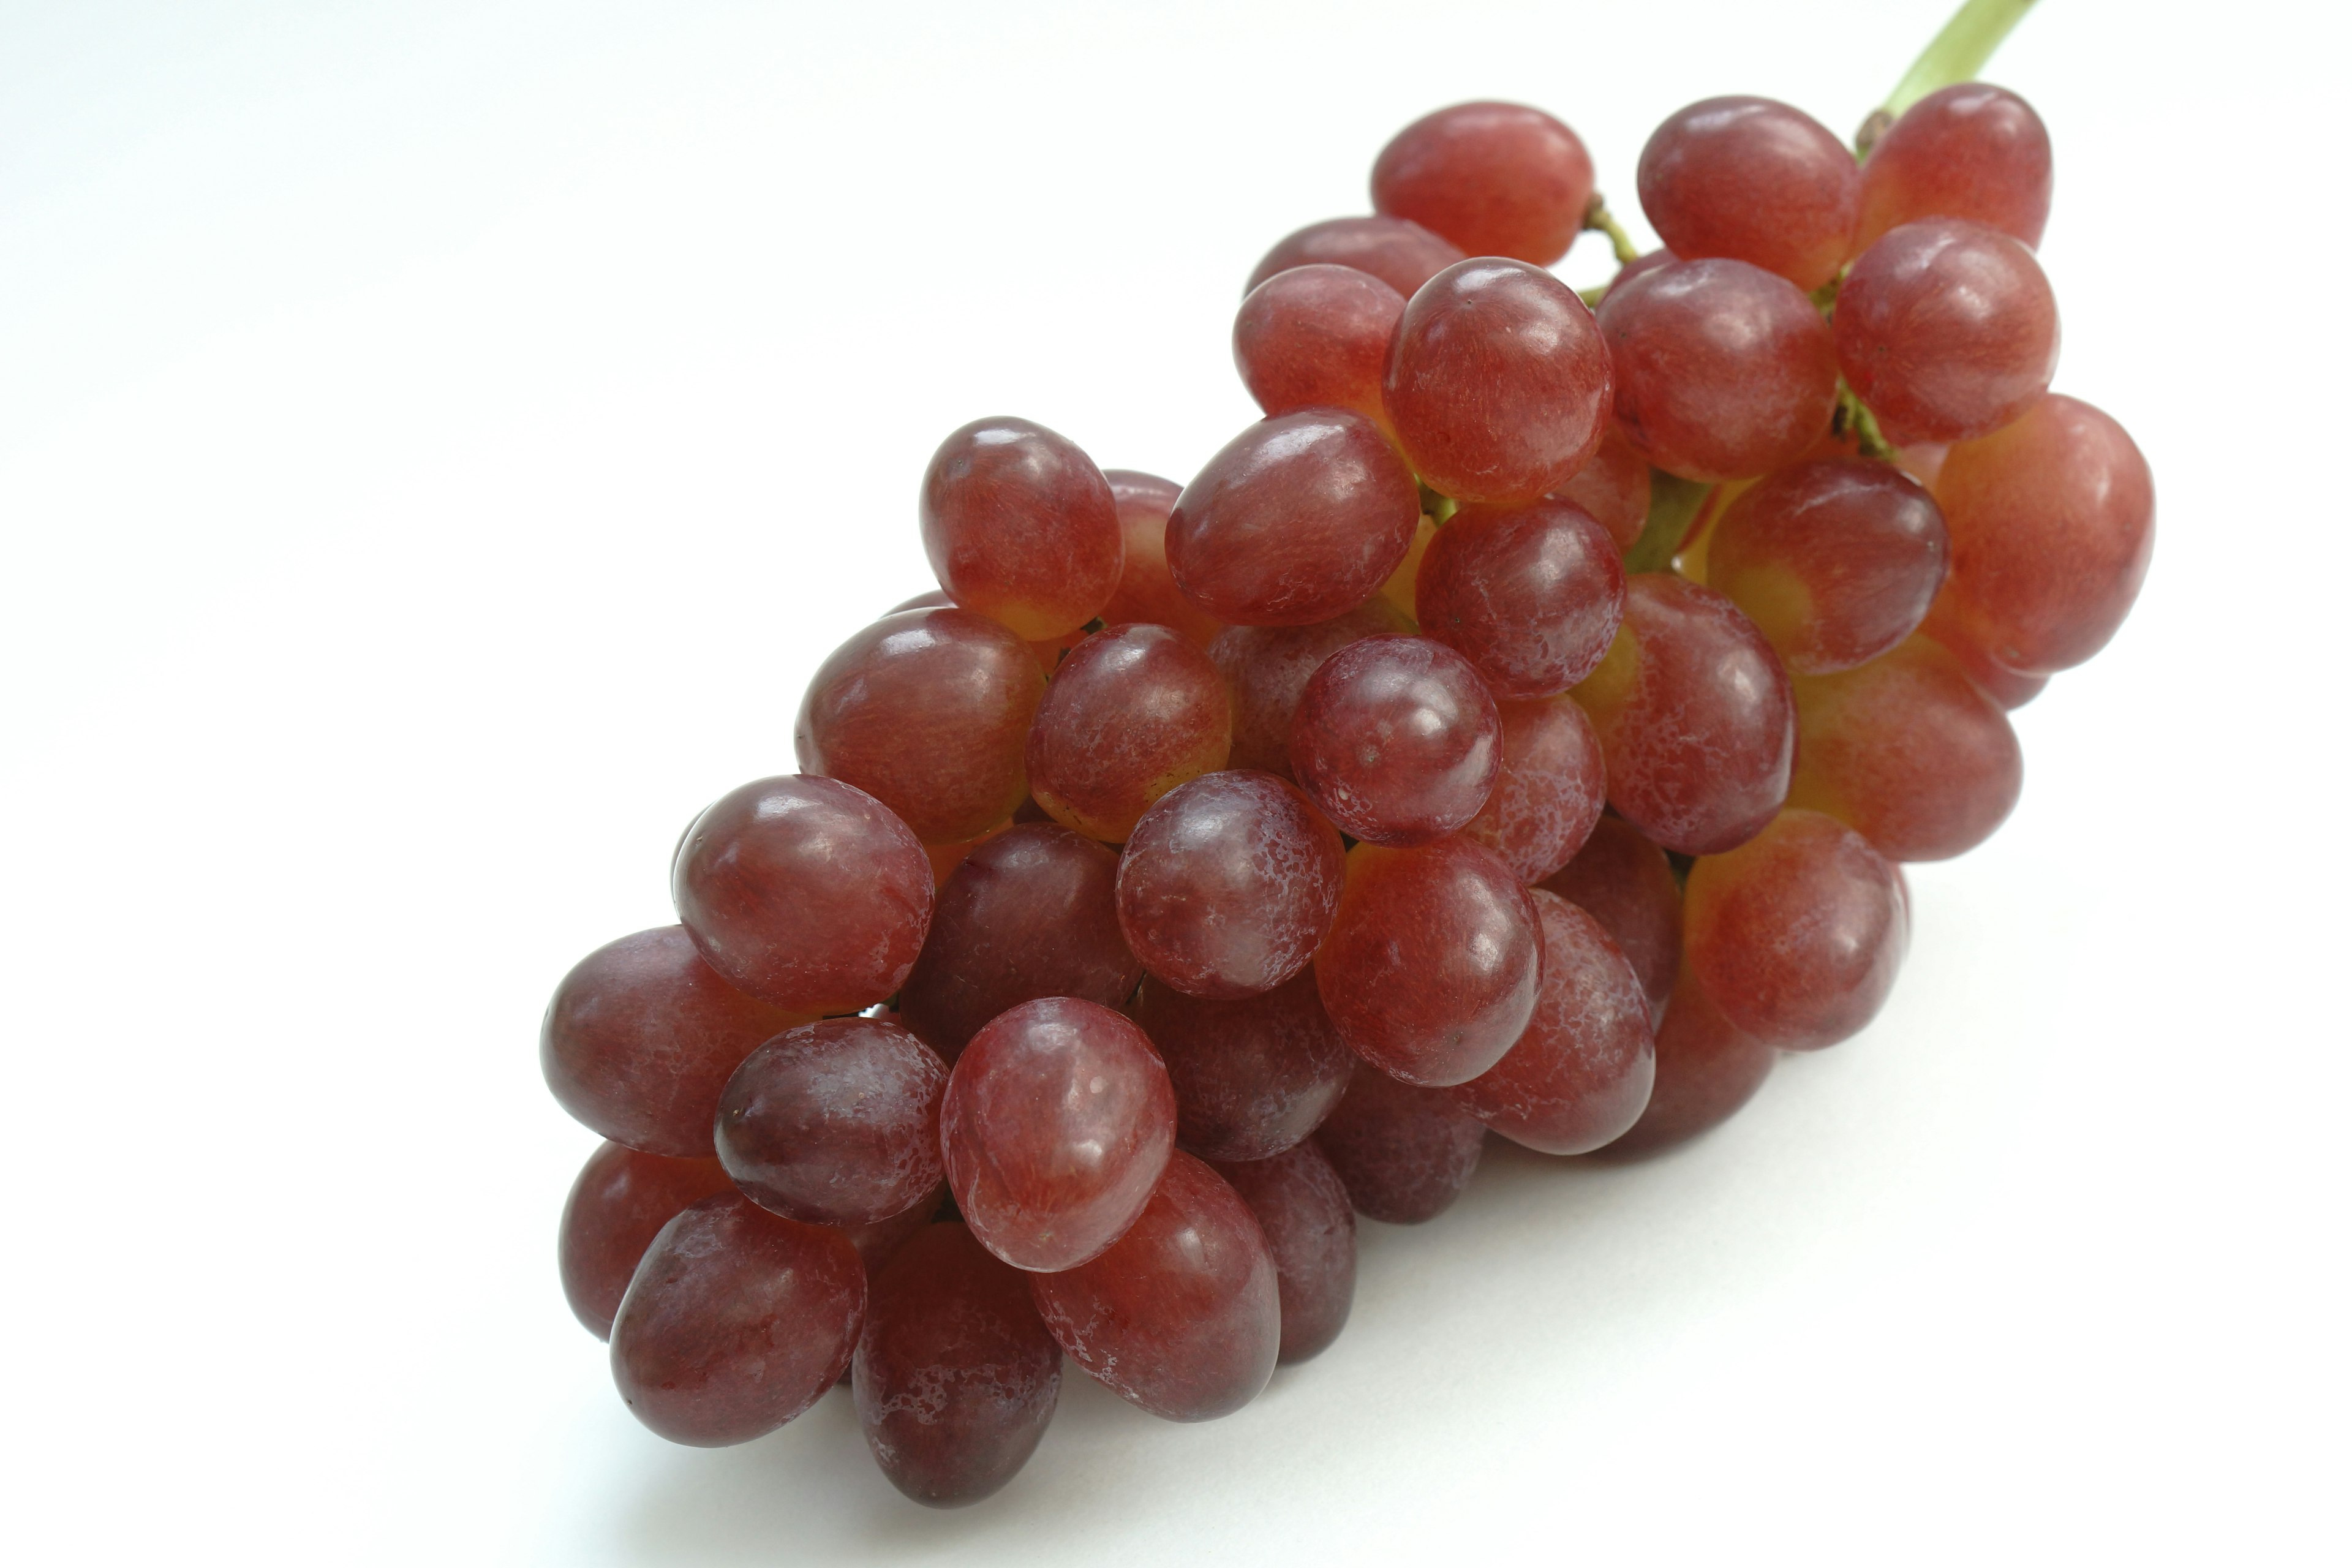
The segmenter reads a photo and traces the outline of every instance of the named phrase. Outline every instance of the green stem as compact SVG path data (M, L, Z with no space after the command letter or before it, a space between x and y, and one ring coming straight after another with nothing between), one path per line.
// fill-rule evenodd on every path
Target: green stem
M1898 117L1919 100L1945 87L1974 79L2009 33L2032 7L2035 0L1967 0L1920 55L1886 100L1884 108L1890 117Z
M1654 468L1652 473L1652 504L1643 532L1625 554L1624 566L1629 574L1671 570L1674 558L1698 513L1715 486L1678 478Z
M1615 258L1621 267L1638 259L1640 253L1628 235L1609 211L1602 197L1597 192L1591 200L1583 224L1584 229L1600 231L1609 237Z

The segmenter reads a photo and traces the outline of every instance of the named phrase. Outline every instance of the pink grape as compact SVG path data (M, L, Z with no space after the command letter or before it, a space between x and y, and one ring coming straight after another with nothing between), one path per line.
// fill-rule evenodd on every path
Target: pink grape
M1648 837L1664 848L1696 855L1722 853L1760 832L1784 801L1794 746L1794 713L1787 676L1763 635L1724 596L1669 574L1640 574L1628 580L1625 620L1607 658L1573 694L1591 720L1607 762L1611 804Z
M1294 774L1309 799L1341 829L1360 840L1394 847L1427 843L1465 826L1486 804L1500 765L1501 722L1494 699L1468 660L1425 637L1373 637L1349 644L1323 662L1306 685L1292 728L1291 758Z
M1115 502L1104 476L1082 450L1059 434L1023 418L995 417L974 421L951 434L930 460L921 489L920 524L926 552L941 585L958 605L1001 621L1032 642L1071 631L1099 614L1121 581L1122 539Z
M1104 472L1115 501L1124 541L1124 560L1120 583L1100 616L1108 626L1137 622L1167 626L1205 648L1223 628L1223 624L1192 605L1176 585L1166 561L1165 538L1166 524L1182 488L1173 481L1134 470L1114 469Z
M1648 1102L1655 1067L1648 999L1634 969L1595 918L1556 894L1538 889L1531 894L1542 925L1542 959L1535 1012L1524 1034L1492 1068L1452 1091L1486 1126L1525 1146L1551 1154L1580 1154L1607 1144L1633 1126Z
M1892 229L1854 262L1840 289L1833 327L1838 364L1856 394L1876 416L1887 438L1896 443L1952 442L1987 436L2013 422L2044 393L2058 363L2059 327L2054 296L2030 247L2004 233L1960 219L1933 217Z
M1862 168L1862 213L1851 248L1858 254L1896 226L1931 216L1964 218L2006 232L2030 247L2039 246L2052 198L2053 160L2049 135L2039 116L2023 99L2002 88L1971 81L1948 86L1918 100L1878 137Z
M751 1053L730 1079L718 1107L716 1140L720 1161L745 1194L770 1211L809 1223L846 1226L875 1225L908 1211L936 1193L942 1179L937 1125L949 1070L939 1057L905 1027L884 1020L855 1016L822 1020L786 1031Z
M1614 364L1615 417L1632 445L1652 464L1686 479L1713 481L1755 477L1802 458L1827 434L1835 405L1838 362L1834 335L1804 294L1783 279L1738 259L1702 259L1662 265L1612 290L1601 305L1598 322Z
M1224 767L1231 742L1231 702L1222 677L1203 649L1166 626L1133 623L1096 633L1073 649L1055 674L1030 729L1026 752L1031 795L1049 814L1067 826L1106 842L1122 843L1151 804L1180 783Z
M1498 699L1539 698L1563 692L1588 675L1605 653L1622 616L1624 575L1621 552L1599 522L1573 502L1549 499L1516 507L1465 506L1436 533L1416 574L1415 614L1423 636L1448 646L1470 662Z
M1298 703L1309 679L1324 660L1341 647L1369 636L1412 633L1411 618L1383 597L1378 597L1333 619L1301 626L1233 626L1219 635L1210 647L1211 658L1223 676L1233 697L1234 730L1229 767L1270 773L1290 780L1289 739Z
M1301 974L1272 990L1243 1000L1221 1001L1191 996L1148 977L1133 1003L1132 1015L1161 1054L1177 1100L1179 1142L1210 1161L1254 1161L1275 1156L1307 1137L1328 1116L1350 1079L1357 1059L1340 1039L1323 1006L1311 974Z
M1415 223L1397 217L1372 216L1335 218L1310 225L1280 240L1255 267L1244 289L1245 294L1281 271L1299 266L1324 263L1349 266L1376 277L1406 299L1443 268L1465 258L1463 250Z
M1620 553L1631 549L1643 530L1652 503L1651 466L1633 447L1612 417L1594 458L1555 492L1561 499L1577 505L1601 524Z
M1942 515L1927 489L1889 464L1841 457L1804 461L1773 473L1743 492L1710 529L1706 558L1706 584L1729 597L1768 638L1791 674L1824 674L1866 663L1905 640L1923 621L1945 576L1950 545Z
M1686 966L1674 986L1655 1038L1655 1068L1650 1100L1634 1126L1604 1150L1611 1156L1641 1156L1686 1141L1727 1121L1753 1097L1778 1061L1779 1051L1732 1026L1711 1002Z
M1593 191L1593 167L1584 145L1569 127L1540 110L1515 104L1485 101L1458 104L1424 116L1396 134L1379 155L1371 175L1371 190L1376 211L1418 223L1475 256L1507 257L1546 267L1564 257L1581 227Z
M1390 349L1383 386L1383 400L1398 442L1425 482L1457 501L1530 502L1572 479L1593 457L1606 430L1612 392L1611 355L1588 308L1564 283L1538 268L1496 257L1457 262L1410 297Z
M733 1190L724 1168L713 1158L675 1158L644 1152L615 1142L603 1142L584 1163L568 1196L559 1226L558 1272L569 1305L582 1323L600 1340L609 1340L613 1321L636 1267L656 1235L677 1215L701 1199Z
M1245 1163L1213 1163L1213 1167L1246 1204L1261 1226L1276 1266L1280 1318L1278 1363L1290 1364L1311 1359L1336 1340L1349 1315L1356 1271L1355 1219L1345 1184L1318 1145L1307 1141L1276 1156Z
M1621 817L1602 816L1575 858L1564 868L1546 879L1541 886L1592 915L1631 963L1644 990L1654 1027L1663 1019L1682 962L1682 888L1665 854Z
M1318 1131L1315 1142L1341 1179L1354 1208L1372 1218L1399 1225L1423 1223L1450 1208L1469 1184L1481 1157L1486 1129L1450 1090L1405 1083L1376 1071L1359 1070L1333 1114Z
M1576 854L1601 818L1606 801L1606 770L1599 742L1582 709L1569 696L1500 703L1501 766L1486 804L1460 833L1496 852L1522 883L1537 883L1560 870Z
M1862 178L1852 155L1836 136L1811 117L1786 104L1758 97L1734 96L1704 100L1671 114L1653 133L1640 156L1636 181L1643 209L1666 247L1683 258L1730 258L1765 268L1809 293L1830 280L1848 254L1860 210Z
M1385 425L1381 384L1389 342L1406 303L1403 296L1376 278L1350 267L1316 263L1279 272L1253 289L1243 302L1233 333L1234 356L1244 384L1265 414L1275 416L1318 406L1346 407Z

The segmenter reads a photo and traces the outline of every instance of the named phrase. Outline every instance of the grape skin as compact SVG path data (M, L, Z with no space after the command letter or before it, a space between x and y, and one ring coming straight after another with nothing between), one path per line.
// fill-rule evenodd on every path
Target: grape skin
M1662 1021L1681 965L1683 891L1664 852L1621 817L1603 816L1575 857L1563 869L1543 880L1542 887L1592 914L1632 963L1649 1000L1654 1028Z
M1351 267L1374 276L1407 300L1433 275L1465 258L1461 248L1408 220L1381 216L1339 217L1307 226L1279 241L1255 268L1244 288L1245 295L1281 271L1303 265L1328 263Z
M2030 247L2039 247L2052 198L2053 158L2047 130L2022 97L1990 84L1971 81L1948 86L1918 100L1878 137L1862 168L1862 214L1852 246L1857 255L1898 225L1934 216L1969 219L2008 233Z
M1177 1100L1179 1142L1204 1159L1219 1162L1255 1162L1277 1155L1308 1137L1327 1118L1356 1070L1357 1059L1340 1039L1323 1006L1311 974L1301 974L1269 992L1241 1000L1222 1001L1191 996L1148 977L1138 993L1131 1013L1161 1055Z
M558 1229L558 1273L567 1301L578 1320L601 1341L610 1339L613 1321L639 1261L656 1235L678 1213L704 1198L731 1190L731 1181L715 1158L672 1158L646 1152L609 1140L601 1143L583 1165L567 1198Z
M1278 272L1247 295L1234 324L1233 353L1244 383L1265 413L1276 416L1318 406L1343 407L1385 425L1380 384L1389 342L1406 303L1403 295L1369 274L1343 265L1312 264Z
M718 1108L716 1139L719 1160L745 1194L772 1212L808 1223L846 1226L876 1224L904 1213L937 1190L942 1177L937 1125L948 1066L909 1031L893 1022L854 1016L824 1020L786 1031L751 1053L730 1079Z
M1212 1166L1247 1205L1261 1226L1276 1265L1280 1316L1279 1364L1291 1364L1311 1359L1335 1342L1349 1316L1356 1272L1355 1219L1346 1186L1318 1144L1307 1141L1276 1156L1245 1163L1213 1163Z
M1223 681L1205 651L1166 626L1138 624L1109 627L1085 639L1063 661L1037 710L1026 743L1031 795L1056 821L1104 842L1123 843L1151 804L1180 784L1225 766L1231 742L1231 704Z
M1889 232L1854 262L1840 289L1833 328L1839 368L1894 443L1955 442L1992 434L2015 420L2047 390L2059 359L2059 327L2054 296L2030 247L2006 234L1961 219L1936 218L1909 223Z
M1167 626L1205 649L1224 626L1192 605L1177 586L1166 562L1166 524L1182 488L1174 481L1133 470L1105 470L1116 506L1125 545L1120 583L1100 616L1108 626L1137 622Z
M1370 180L1376 211L1418 223L1456 245L1467 255L1507 257L1546 267L1564 257L1581 228L1592 194L1594 174L1590 155L1573 131L1546 112L1517 104L1481 101L1458 104L1423 116L1397 133L1377 156Z
M1500 765L1501 721L1495 700L1472 665L1444 646L1422 637L1373 637L1349 644L1324 662L1309 679L1294 720L1290 745L1293 774L1310 800L1342 830L1366 842L1405 847L1433 841L1467 824L1486 804Z
M1089 458L1066 437L1025 419L1000 416L974 421L951 433L934 455L922 480L919 514L924 548L940 584L958 605L1001 621L1026 640L1036 641L1068 633L1098 616L1121 581L1123 544L1116 507L1108 484Z
M1316 1134L1316 1142L1341 1179L1353 1207L1370 1217L1399 1226L1423 1223L1449 1209L1465 1190L1479 1163L1486 1130L1454 1094L1444 1089L1411 1085L1370 1069L1358 1072L1334 1112Z
M1606 803L1606 763L1588 717L1570 696L1499 703L1501 766L1486 804L1460 833L1495 851L1523 883L1537 883L1560 870L1579 851L1601 818Z
M1613 1157L1641 1157L1683 1142L1727 1121L1754 1096L1779 1059L1779 1051L1730 1025L1685 966L1675 982L1655 1038L1655 1068L1650 1101L1633 1128L1601 1152Z
M1749 95L1703 100L1672 114L1653 132L1638 161L1637 184L1642 207L1665 246L1680 258L1733 258L1777 274L1805 293L1828 283L1848 254L1860 210L1862 177L1843 142L1818 121L1785 103Z

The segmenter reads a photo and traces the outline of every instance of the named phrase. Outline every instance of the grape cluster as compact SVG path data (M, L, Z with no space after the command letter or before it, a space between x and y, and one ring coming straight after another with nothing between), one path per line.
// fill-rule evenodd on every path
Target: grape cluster
M2152 548L2151 478L2130 437L2094 406L2048 392L2059 341L2053 295L2035 258L2052 182L2044 129L2015 94L1969 81L1924 97L1856 156L1801 111L1757 97L1707 100L1667 119L1640 157L1639 197L1666 248L1632 258L1591 304L1548 271L1583 230L1612 227L1579 137L1535 109L1467 103L1407 126L1374 163L1373 215L1312 225L1276 244L1252 278L1233 333L1241 376L1265 413L1183 484L1111 469L1036 423L987 417L949 435L922 477L919 528L940 585L853 636L816 670L796 720L797 773L745 784L693 819L671 867L677 921L594 952L562 981L541 1037L545 1075L562 1106L607 1139L578 1178L561 1226L562 1283L640 1419L682 1444L735 1444L787 1423L846 1376L875 1458L908 1496L941 1506L984 1498L1021 1468L1053 1415L1064 1356L1139 1406L1174 1421L1222 1416L1338 1336L1349 1311L1356 1212L1395 1224L1432 1219L1465 1190L1489 1131L1553 1155L1657 1150L1729 1117L1786 1051L1831 1046L1868 1024L1891 988L1908 938L1903 862L1958 856L1994 831L2018 797L2021 756L2005 711L2102 647L2131 605Z

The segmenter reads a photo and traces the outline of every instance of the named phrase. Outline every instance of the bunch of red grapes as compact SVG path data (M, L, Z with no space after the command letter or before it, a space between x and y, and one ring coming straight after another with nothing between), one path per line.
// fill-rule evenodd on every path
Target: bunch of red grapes
M822 664L798 712L795 773L744 784L699 814L675 850L676 924L618 940L566 975L545 1019L543 1067L561 1103L602 1135L562 1217L562 1279L638 1417L682 1444L737 1444L788 1423L846 1375L875 1458L910 1498L945 1506L986 1497L1020 1469L1054 1413L1064 1355L1129 1401L1173 1421L1226 1415L1342 1330L1353 1289L1355 1211L1393 1224L1432 1219L1465 1190L1490 1131L1552 1155L1653 1152L1721 1122L1753 1094L1781 1050L1825 1047L1861 1029L1886 997L1907 942L1905 862L1958 856L1991 834L2018 797L2021 755L2004 711L2104 646L2133 602L2152 547L2152 480L2134 442L2098 408L2048 392L2059 345L2053 298L2035 256L2052 191L2047 133L2014 93L1969 82L1925 97L1856 156L1811 117L1763 98L1710 99L1667 119L1639 160L1640 202L1667 247L1626 262L1594 307L1548 271L1584 228L1612 229L1577 135L1532 108L1465 103L1406 127L1373 166L1373 215L1311 225L1276 244L1252 277L1233 335L1240 374L1265 412L1185 484L1111 469L1034 422L987 417L950 435L921 480L920 529L941 587L884 615Z

